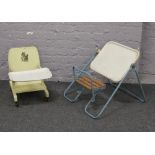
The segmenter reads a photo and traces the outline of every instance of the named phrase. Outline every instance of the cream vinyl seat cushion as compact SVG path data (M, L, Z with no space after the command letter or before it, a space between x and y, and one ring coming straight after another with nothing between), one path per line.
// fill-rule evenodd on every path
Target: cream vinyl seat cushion
M95 58L90 65L90 68L96 72L115 82L117 82L121 80L126 74L129 70L132 64L135 64L139 57L139 51L128 47L118 43L111 41L106 44Z

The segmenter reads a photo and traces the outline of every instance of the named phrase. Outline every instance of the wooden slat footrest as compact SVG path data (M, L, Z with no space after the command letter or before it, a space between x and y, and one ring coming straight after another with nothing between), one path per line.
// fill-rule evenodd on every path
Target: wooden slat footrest
M101 81L97 79L94 78L92 81L92 82L91 84L91 79L90 78L86 76L83 76L79 78L76 80L77 83L90 90L93 88L99 89L104 88L105 88L106 84L105 84Z

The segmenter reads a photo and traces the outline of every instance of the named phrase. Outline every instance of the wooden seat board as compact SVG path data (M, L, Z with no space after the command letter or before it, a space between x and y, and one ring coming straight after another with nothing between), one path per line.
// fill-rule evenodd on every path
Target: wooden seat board
M76 82L90 90L93 88L99 88L97 89L101 88L104 88L105 86L105 84L101 81L97 79L92 79L92 80L88 77L86 76L85 76L78 78L76 81Z

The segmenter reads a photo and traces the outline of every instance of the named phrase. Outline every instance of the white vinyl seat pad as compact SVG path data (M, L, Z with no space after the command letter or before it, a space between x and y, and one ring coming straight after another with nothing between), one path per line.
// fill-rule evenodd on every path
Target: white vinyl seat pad
M134 65L139 57L139 51L123 45L112 41L111 41L106 44L95 58L91 63L90 66L91 69L98 73L115 82L117 82L119 81L126 75L130 68L133 63Z
M8 75L9 75L9 79L12 81L20 82L29 81L34 81L48 79L52 77L52 75L51 71L47 68L40 68L38 69L31 70L25 71L13 72L9 72Z

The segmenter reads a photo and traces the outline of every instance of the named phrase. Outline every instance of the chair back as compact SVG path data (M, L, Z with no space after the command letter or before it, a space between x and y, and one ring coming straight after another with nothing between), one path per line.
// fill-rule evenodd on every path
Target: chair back
M24 47L12 48L9 50L8 59L9 71L11 72L22 71L31 70L35 69L40 68L40 60L37 48L33 46L29 47Z
M115 42L111 41L107 43L106 44L101 50L91 63L90 66L91 69L100 74L113 81L117 82L121 80L127 73L132 65L135 64L139 57L140 53L139 51Z

